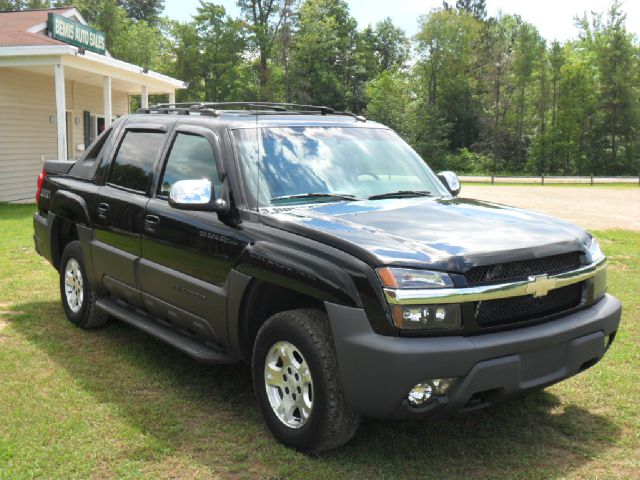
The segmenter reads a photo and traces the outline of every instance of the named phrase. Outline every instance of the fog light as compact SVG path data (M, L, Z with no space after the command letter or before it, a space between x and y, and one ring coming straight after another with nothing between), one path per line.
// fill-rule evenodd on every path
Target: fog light
M439 396L443 396L448 394L456 380L455 378L443 378L439 379L435 379L431 382L434 388L435 395Z
M457 304L446 304L442 305L392 305L390 306L395 326L401 329L412 330L443 330L460 329L462 325L461 320L460 306Z
M409 402L412 406L419 406L429 401L432 397L433 388L430 384L426 383L419 383L412 388L409 393L407 398Z
M417 407L424 405L433 398L447 395L455 383L456 378L438 378L434 379L424 380L413 387L408 394L407 399L412 406Z

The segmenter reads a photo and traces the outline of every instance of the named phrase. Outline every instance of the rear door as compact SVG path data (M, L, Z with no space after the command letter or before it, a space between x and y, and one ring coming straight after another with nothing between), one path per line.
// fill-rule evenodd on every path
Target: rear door
M232 266L232 259L238 255L241 249L236 240L236 230L222 222L216 213L179 210L168 205L168 196L172 185L179 180L210 179L215 196L219 196L223 176L218 139L211 130L198 126L182 125L176 127L171 136L170 147L154 194L146 206L145 225L142 243L142 258L140 262L140 277L144 308L186 330L202 338L223 343L224 339L218 340L217 335L223 335L226 330L226 281Z
M115 156L106 174L105 184L98 190L95 213L95 238L93 244L93 261L96 277L101 280L103 287L115 295L126 300L135 305L140 305L141 301L136 273L137 264L141 255L141 237L144 226L144 212L150 196L153 177L164 143L168 128L161 124L141 124L131 123L126 125L121 135Z

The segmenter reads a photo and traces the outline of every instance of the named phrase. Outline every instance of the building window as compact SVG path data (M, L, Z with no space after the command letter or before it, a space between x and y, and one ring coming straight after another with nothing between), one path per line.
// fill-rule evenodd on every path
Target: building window
M73 136L74 124L74 115L72 111L66 111L66 117L65 115L66 123L66 133L67 155L67 159L71 160L75 158L74 135Z

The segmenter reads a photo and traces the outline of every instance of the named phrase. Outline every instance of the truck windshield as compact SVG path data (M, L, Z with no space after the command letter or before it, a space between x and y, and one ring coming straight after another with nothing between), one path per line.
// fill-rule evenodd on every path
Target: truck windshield
M389 129L341 127L275 127L267 128L238 129L233 132L239 155L246 194L252 208L294 204L379 199L392 197L431 196L441 196L449 194L444 187L420 157L396 134Z

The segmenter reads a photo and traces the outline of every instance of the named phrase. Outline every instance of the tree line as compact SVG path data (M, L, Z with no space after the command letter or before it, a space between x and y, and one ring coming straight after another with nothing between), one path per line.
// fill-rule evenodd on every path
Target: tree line
M11 10L73 4L93 26L107 33L107 48L115 57L188 81L188 88L177 93L177 101L273 101L325 105L362 114L395 128L435 170L446 168L469 173L522 173L556 175L637 175L640 167L640 43L625 27L626 18L619 0L614 0L607 12L577 16L578 38L563 43L545 40L535 26L516 15L487 16L485 0L461 0L446 3L418 19L419 31L412 39L389 19L360 28L344 0L238 0L239 15L232 15L221 5L202 0L190 22L179 22L162 16L164 0L0 0L0 9Z

